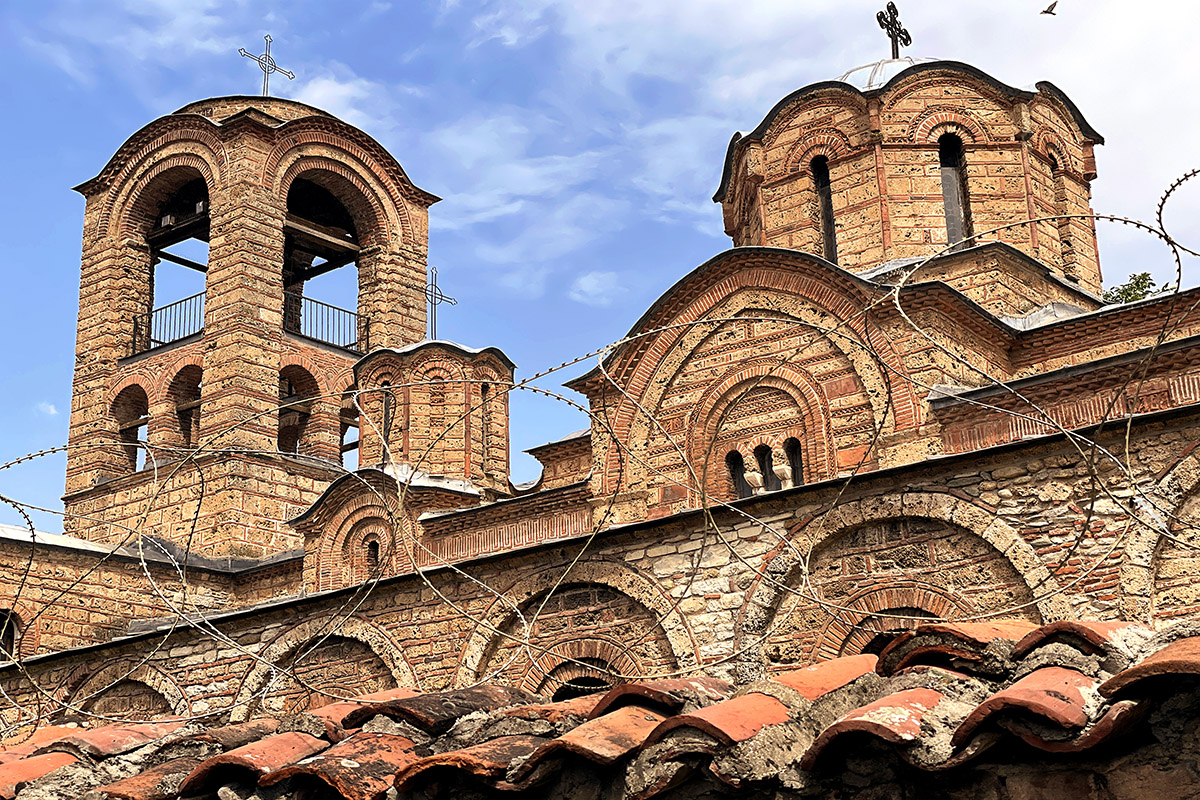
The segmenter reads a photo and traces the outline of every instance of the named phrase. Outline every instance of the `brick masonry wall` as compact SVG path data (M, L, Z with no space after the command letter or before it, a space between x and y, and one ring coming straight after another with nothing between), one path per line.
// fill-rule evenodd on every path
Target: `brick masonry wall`
M1188 612L1193 601L1173 550L1160 547L1153 506L1189 525L1200 478L1200 420L1193 412L1158 417L1135 426L1127 449L1121 431L1103 435L1100 441L1119 461L1088 467L1088 456L1062 440L1026 443L991 452L859 477L846 488L834 481L743 502L748 516L719 511L713 529L697 514L539 547L425 573L231 616L215 623L238 647L181 628L161 647L153 637L139 643L115 643L97 654L59 656L28 666L39 684L59 698L90 676L151 652L142 682L174 700L176 712L255 707L271 670L249 658L253 652L269 663L286 664L308 645L330 635L356 642L350 662L321 650L309 666L320 691L367 691L390 681L359 645L369 647L396 683L430 689L470 683L502 663L503 680L547 690L547 677L574 659L600 659L619 672L633 662L649 673L707 665L708 670L744 681L769 669L859 650L894 623L874 615L894 611L961 618L985 613L1040 621L1068 617L1169 622ZM516 648L495 629L513 633L538 609L530 651ZM314 701L282 684L265 689L285 708ZM812 589L850 611L834 616L805 599ZM10 673L0 673L15 697L28 697L30 689ZM812 553L806 585L801 554Z

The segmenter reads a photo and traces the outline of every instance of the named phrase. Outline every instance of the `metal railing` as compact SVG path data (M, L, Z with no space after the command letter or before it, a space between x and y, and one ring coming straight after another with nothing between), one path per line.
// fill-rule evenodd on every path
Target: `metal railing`
M285 292L284 297L284 330L302 335L308 338L358 353L365 353L369 351L367 318L354 312L314 300L295 293Z
M133 343L132 354L136 354L180 340L200 332L204 325L204 294L203 292L153 310L144 314L135 315L133 319Z

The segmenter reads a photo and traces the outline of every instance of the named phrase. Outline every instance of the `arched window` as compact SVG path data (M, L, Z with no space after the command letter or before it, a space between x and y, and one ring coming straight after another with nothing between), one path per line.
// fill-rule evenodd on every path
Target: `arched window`
M833 211L831 180L827 156L819 155L812 160L810 167L816 195L818 220L821 233L824 259L837 264L837 255L836 234Z
M0 661L15 661L18 656L17 649L20 633L20 626L18 616L9 610L0 610Z
M946 226L948 241L955 250L967 247L970 243L966 241L972 234L972 228L969 207L969 197L967 191L963 140L954 133L947 133L939 138L939 160Z
M792 486L798 486L804 483L803 472L802 448L798 439L791 437L784 442L784 453L787 459L791 472Z
M201 366L189 365L180 370L170 385L169 396L174 403L179 432L184 447L192 447L199 441L202 371Z
M778 491L781 487L781 479L774 473L773 452L769 445L763 444L755 448L754 454L759 466L759 470L763 477L763 484L765 491Z
M735 497L741 498L752 496L752 490L745 477L745 465L743 457L739 451L733 450L726 455L725 462L732 482Z
M377 575L380 563L380 546L378 540L372 539L366 543L366 564L368 577L373 577Z
M116 421L119 439L123 444L123 467L130 473L144 468L146 451L143 445L148 421L148 399L145 391L139 385L131 385L122 390L114 401L112 411Z
M358 468L360 447L359 414L353 394L347 393L343 398L339 416L340 438L340 449L343 468L350 471Z
M308 444L306 436L308 425L313 410L312 401L318 394L318 389L315 379L304 369L293 364L281 370L279 384L278 448L280 452L298 454L304 453Z

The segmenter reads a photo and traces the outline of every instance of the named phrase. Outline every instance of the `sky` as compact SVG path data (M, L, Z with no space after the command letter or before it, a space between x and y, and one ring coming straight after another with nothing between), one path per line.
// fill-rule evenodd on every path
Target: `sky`
M0 0L0 113L0 376L0 463L65 443L69 416L83 200L69 188L95 176L124 140L149 121L202 97L259 93L263 75L238 49L261 53L264 33L273 36L272 56L297 79L272 78L272 93L316 105L367 131L393 153L417 185L445 199L431 208L430 262L457 305L439 311L439 335L473 346L499 346L517 363L519 379L587 353L621 337L648 306L678 279L729 245L713 195L731 132L752 129L778 100L795 89L887 56L889 44L873 18L883 2L850 0L577 0L418 0L387 2L288 0ZM1200 97L1196 90L1195 52L1200 4L1178 0L1060 0L1054 16L1039 13L1048 0L900 0L900 17L915 39L907 55L967 61L1014 87L1048 79L1066 92L1104 137L1092 204L1097 212L1153 219L1159 195L1177 176L1200 165ZM585 416L565 403L527 394L512 398L513 478L536 478L538 464L520 451L587 425ZM1174 266L1165 247L1128 227L1101 225L1102 268L1108 285L1142 270L1173 281ZM0 495L59 509L65 460L60 452L0 471ZM1167 228L1184 244L1200 245L1200 185L1187 185L1166 209ZM352 307L352 282L335 275L310 288L316 298ZM200 290L182 276L161 282L165 301ZM585 363L541 381L549 389L587 370ZM57 517L37 514L39 529L61 531ZM1200 283L1194 260L1185 263L1184 286ZM17 512L0 506L0 522L20 522Z

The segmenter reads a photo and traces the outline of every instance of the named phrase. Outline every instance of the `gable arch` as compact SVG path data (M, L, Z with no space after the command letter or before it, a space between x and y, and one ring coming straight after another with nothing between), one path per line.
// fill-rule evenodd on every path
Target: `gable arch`
M805 517L787 531L787 543L780 543L764 559L758 575L748 590L735 630L735 651L746 651L745 663L752 671L761 668L755 659L784 604L793 594L783 587L792 587L805 568L803 558L847 531L895 519L910 518L937 521L975 536L989 545L1009 563L1033 598L1033 610L1046 622L1070 617L1072 607L1061 594L1057 580L1041 560L1031 545L1008 523L994 513L978 505L947 493L911 491L892 495L880 495L849 501Z
M879 325L863 325L861 309L870 301L851 287L835 285L828 270L801 262L793 269L761 265L738 268L735 263L674 302L679 283L636 326L633 333L660 323L664 328L644 342L630 342L610 361L608 372L626 389L610 411L616 440L627 443L644 441L651 435L654 415L670 381L695 350L724 323L705 323L705 319L728 320L752 310L767 311L784 321L811 328L852 364L860 379L888 389L867 396L876 425L901 430L918 425L921 411L901 357ZM611 447L604 456L603 491L616 490L609 484L628 455L621 447ZM641 464L626 464L626 482L646 468ZM700 276L694 274L680 283L695 279L699 284Z
M993 141L986 127L978 121L967 111L959 107L941 106L932 106L913 119L908 130L908 139L914 143L927 144L936 144L941 136L947 133L955 133L967 144L985 144Z
M797 438L804 449L806 482L836 474L836 457L830 416L822 411L827 400L819 385L807 372L781 360L740 366L706 389L693 410L687 430L686 451L694 466L700 464L718 438L717 426L722 423L726 409L738 400L747 389L762 386L777 389L788 394L805 413L801 424L782 428L772 437L754 436L738 448L749 464L752 459L753 446L764 443L779 448L788 437Z
M684 615L676 608L674 602L657 582L627 564L597 559L587 559L574 563L564 584L594 584L606 587L633 600L649 611L661 627L679 668L685 669L699 665L699 646ZM505 625L513 621L519 606L543 595L555 586L562 573L562 567L546 567L516 581L503 591L479 617L479 622L463 646L455 676L455 686L468 686L477 682L489 647L497 638Z
M848 136L838 128L826 128L815 131L804 137L793 146L785 160L785 171L791 173L807 171L813 159L818 156L825 156L831 162L850 153L852 146Z
M363 644L384 663L398 686L421 687L416 675L405 656L402 649L383 628L367 620L355 616L332 622L325 618L306 621L282 633L261 651L254 664L242 678L231 712L231 722L247 721L255 711L255 698L267 685L283 660L290 657L302 648L320 639L335 637L352 639Z
M60 707L70 713L82 703L91 702L99 698L105 690L125 681L140 683L163 698L174 714L180 716L189 716L191 712L190 702L187 695L175 680L156 666L130 658L118 658L104 662L98 667L91 664L82 664L70 672L59 685L53 696Z

